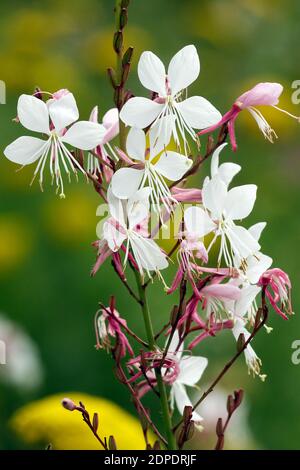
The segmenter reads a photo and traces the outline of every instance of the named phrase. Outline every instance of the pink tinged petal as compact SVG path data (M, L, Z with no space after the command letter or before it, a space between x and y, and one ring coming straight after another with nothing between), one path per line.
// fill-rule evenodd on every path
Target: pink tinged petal
M195 206L186 209L184 213L184 221L186 229L190 233L197 234L200 238L206 235L212 231L216 228L215 224L208 215L203 209Z
M263 83L260 83L256 85L250 90L241 95L236 101L240 106L242 110L250 106L254 106L267 105L273 106L278 104L279 98L283 90L283 86L278 83L274 83L267 82Z
M252 211L256 199L257 187L258 186L250 184L232 188L227 194L224 208L224 212L226 216L232 220L240 220L246 218Z
M158 162L153 165L156 171L166 178L172 181L176 181L182 178L187 171L188 171L192 164L192 160L176 152L170 151L163 152Z
M180 361L180 372L178 376L177 381L185 385L192 386L196 385L199 380L201 379L202 375L208 364L208 360L204 357L190 356L183 356Z
M193 128L199 129L203 129L213 125L217 123L222 117L220 113L209 101L202 97L198 96L193 96L183 101L176 103L176 107L180 113L183 117L187 124Z
M256 254L260 249L260 245L251 235L248 230L243 227L234 225L229 229L227 231L227 235L230 240L234 254L244 259L251 255Z
M132 127L129 132L127 137L126 144L126 149L128 154L132 159L137 160L143 162L145 161L146 141L146 137L144 131L140 129L133 127Z
M194 45L188 45L183 48L178 52L174 55L170 62L167 73L172 96L176 95L180 91L188 87L192 83L196 80L200 72L200 63L198 54L196 49Z
M199 204L202 200L202 192L200 189L194 188L184 188L176 187L176 186L171 189L172 196L179 202L199 202Z
M211 284L213 285L206 286L202 289L201 290L201 294L202 294L206 297L213 297L222 300L236 300L240 298L241 294L241 290L237 287L233 285L229 284Z
M262 288L255 286L250 285L252 286L247 286L241 289L240 293L240 297L236 302L234 312L236 317L244 317L250 308L256 297L260 292Z
M256 224L255 224L248 229L248 230L253 237L254 237L258 242L261 236L262 231L264 230L266 226L266 222L261 222Z
M115 196L121 199L126 199L132 196L138 190L143 179L144 174L144 170L139 170L132 168L121 168L114 174L112 178L111 183L112 190Z
M271 266L273 262L272 258L259 252L254 255L248 258L247 259L247 269L246 274L248 281L252 284L256 284L259 280L263 273L268 270Z
M106 241L109 247L113 252L118 251L124 241L127 238L123 231L119 231L110 221L108 221L103 224L103 237Z
M45 103L41 100L33 96L24 94L19 97L17 108L17 113L21 124L26 128L32 131L46 133L48 134L50 132L49 127L49 115L47 107Z
M4 155L11 161L22 165L26 165L35 162L42 154L49 142L38 138L28 136L24 136L17 139L5 148Z
M57 132L62 130L79 119L79 113L75 99L72 93L67 93L59 99L55 100L50 100L48 103L48 108L51 119Z
M112 108L106 112L103 117L102 122L105 128L108 129L113 126L117 123L119 122L119 112L117 108Z
M128 100L123 107L120 113L120 118L125 124L130 126L135 127L142 129L150 125L159 115L165 106L164 104L160 104L150 100L150 99L139 97L135 97Z
M178 287L179 287L184 274L184 272L182 266L180 265L176 273L171 286L170 287L167 291L168 296L170 294L171 294L176 291Z
M98 123L98 106L96 106L92 109L89 119L89 121L93 122Z
M202 192L203 203L206 209L208 209L211 213L212 218L219 220L221 217L224 207L225 202L227 195L227 187L218 175L216 175L204 185Z
M88 121L79 121L72 125L67 131L61 139L64 142L82 150L90 150L95 148L102 143L104 129L102 125Z
M166 73L164 65L160 59L156 55L149 51L144 51L141 56L138 65L138 74L140 81L144 87L159 94L161 96L166 96Z

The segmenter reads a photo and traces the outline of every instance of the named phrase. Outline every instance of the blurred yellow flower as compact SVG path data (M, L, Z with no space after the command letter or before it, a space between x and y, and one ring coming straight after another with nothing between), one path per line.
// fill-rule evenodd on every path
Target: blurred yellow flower
M145 443L139 421L117 405L110 401L105 399L78 392L72 393L63 393L49 396L36 402L31 403L16 411L10 421L10 426L24 442L30 445L44 445L51 443L54 449L61 450L102 450L98 442L88 427L83 421L79 413L75 411L71 412L62 407L61 400L66 396L70 397L76 403L82 401L92 418L94 411L99 414L99 427L98 432L101 437L107 437L114 435L119 450L141 450L145 448Z
M2 214L0 218L0 273L7 273L7 271L13 269L21 263L22 263L30 251L32 244L32 237L27 222L15 215L6 215Z
M78 189L68 189L67 197L63 200L56 198L51 198L43 210L44 218L47 229L47 233L58 241L74 247L74 244L82 243L88 241L92 242L96 237L96 225L97 221L96 214L97 201L100 205L101 201L93 191L91 184L87 185L83 183L78 185Z
M106 73L107 68L115 65L115 56L112 45L113 29L103 29L98 33L94 33L88 37L82 49L82 55L87 65L92 71L99 72L103 74ZM136 26L129 26L126 28L125 43L125 48L134 45L133 65L137 63L142 51L151 48L152 43L151 36L144 30Z

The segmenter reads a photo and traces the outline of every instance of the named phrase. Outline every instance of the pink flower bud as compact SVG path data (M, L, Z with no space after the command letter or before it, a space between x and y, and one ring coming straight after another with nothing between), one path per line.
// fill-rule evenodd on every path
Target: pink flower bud
M77 409L77 407L75 403L69 398L64 398L61 403L64 408L70 411L73 411Z

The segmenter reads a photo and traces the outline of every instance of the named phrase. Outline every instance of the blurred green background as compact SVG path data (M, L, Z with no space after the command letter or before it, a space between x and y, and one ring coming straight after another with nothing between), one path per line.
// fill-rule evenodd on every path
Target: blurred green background
M29 187L33 166L16 173L16 166L5 159L1 150L0 183L0 311L24 327L38 346L45 372L43 385L34 392L26 393L0 383L0 449L19 448L24 445L10 432L7 422L14 411L28 402L50 394L74 390L109 398L133 413L133 408L123 387L117 383L111 372L112 363L104 352L97 352L94 347L93 317L99 300L106 302L112 293L118 294L117 309L143 335L143 329L139 311L113 273L108 262L93 280L88 276L95 257L91 244L95 239L96 211L99 200L92 187L82 180L66 187L67 199L59 201L49 183L42 194L37 183ZM241 116L237 121L238 153L234 155L226 149L226 158L242 163L243 171L236 179L236 183L256 183L259 187L257 204L248 223L265 220L269 223L262 239L263 250L274 258L274 264L289 273L294 287L293 296L295 316L286 323L272 312L270 324L275 330L269 335L263 332L255 342L255 349L263 361L263 371L269 376L265 383L249 376L243 360L239 361L223 382L229 391L241 387L246 390L249 411L248 422L257 448L278 449L300 449L300 367L291 363L291 343L300 337L299 253L300 220L299 215L300 184L299 124L275 111L269 117L280 138L273 146L264 140L250 115ZM135 46L134 73L137 60L142 50L151 49L167 62L175 52L188 43L194 43L199 51L202 69L199 79L189 92L206 96L222 113L227 110L238 95L259 81L279 81L286 87L280 105L299 115L300 108L291 103L292 81L299 79L300 3L296 0L211 0L207 1L191 0L131 0L126 44ZM82 119L87 119L93 106L98 103L101 115L112 105L112 92L105 74L106 68L114 64L111 42L113 30L113 0L69 0L21 1L1 2L0 29L0 77L7 85L7 104L0 106L0 149L22 134L23 129L12 121L16 114L16 104L19 93L32 93L36 85L47 91L69 88L76 96ZM233 353L235 347L231 336L224 333L223 339L211 339L198 349L199 354L208 355L210 363L204 381L209 382ZM156 327L162 326L174 299L166 298L159 283L151 288L152 309ZM129 82L135 94L146 94L133 72ZM193 183L201 184L208 165ZM157 411L157 403L148 399L148 403Z

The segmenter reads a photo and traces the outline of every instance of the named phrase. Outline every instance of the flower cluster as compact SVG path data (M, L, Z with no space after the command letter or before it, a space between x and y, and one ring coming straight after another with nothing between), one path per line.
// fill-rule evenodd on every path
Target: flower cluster
M199 77L200 63L195 46L188 45L175 54L166 70L160 59L150 51L142 53L138 65L138 74L141 84L151 92L151 98L133 97L132 93L123 93L124 104L105 113L102 123L98 123L98 107L94 107L88 121L78 121L79 114L73 94L61 89L44 102L45 93L39 91L32 96L23 95L19 98L17 120L30 131L42 133L46 138L20 137L5 149L6 157L17 164L26 165L38 161L34 174L42 187L46 166L55 182L60 196L64 197L63 169L69 175L80 171L93 181L96 190L107 204L108 214L101 225L96 243L97 259L91 274L96 273L107 259L111 259L117 274L129 292L142 307L147 333L147 343L128 328L126 320L120 317L113 297L109 307L101 307L96 320L97 344L112 353L115 360L117 377L130 389L138 412L151 424L150 418L140 401L146 392L153 391L163 399L165 387L170 387L169 401L172 410L176 402L179 413L198 424L203 420L193 405L185 387L196 386L208 364L208 359L193 354L194 348L208 338L217 337L223 330L231 330L240 352L244 352L248 370L264 379L266 375L261 373L261 361L249 343L258 329L259 311L266 312L266 301L285 319L292 313L290 297L291 283L286 273L272 266L272 258L261 252L260 237L267 223L260 222L249 227L244 222L253 210L257 194L256 184L233 186L234 179L241 170L239 163L221 162L229 135L233 150L237 149L234 126L238 113L247 108L266 138L273 142L275 134L256 106L263 105L276 107L283 87L276 83L260 83L237 99L230 111L223 116L209 101L199 96L188 97L187 88ZM174 308L165 329L155 335L152 328L145 292L149 281L156 276L162 280L167 294L179 293L180 302ZM161 227L173 223L174 213L180 211L180 226L174 225L176 232L171 250L168 254L160 247L157 236ZM186 187L189 175L195 175L207 157L211 157L210 173L198 187ZM176 274L170 287L160 273L169 266L170 256L177 252ZM206 155L200 154L200 135L213 132L219 127L220 131L216 143L209 137ZM137 280L138 295L129 284L126 272L131 268ZM124 145L117 146L113 141L121 131ZM130 341L135 339L142 348L137 355ZM161 347L159 339L164 333L167 337L165 345ZM131 356L124 369L122 364L127 355ZM152 230L153 215L157 222L156 229Z

